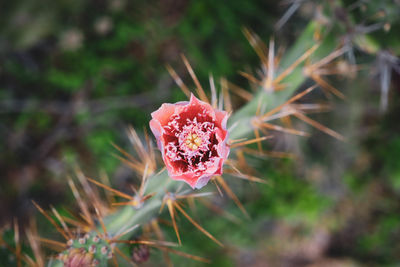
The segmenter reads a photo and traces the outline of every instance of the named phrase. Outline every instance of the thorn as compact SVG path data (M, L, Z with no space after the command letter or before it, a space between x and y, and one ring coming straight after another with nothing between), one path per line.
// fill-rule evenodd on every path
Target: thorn
M262 183L263 184L270 185L270 182L260 178L253 176L241 173L242 172L238 172L238 170L235 170L236 174L234 173L229 173L234 176L232 177L238 178L252 182Z
M218 108L219 110L223 110L224 108L223 109L224 103L224 99L223 92L224 91L220 90L218 101Z
M300 6L302 1L295 0L291 5L285 12L284 14L278 21L274 26L275 31L279 31L283 26L297 10Z
M64 231L67 235L69 239L71 239L73 235L72 234L70 230L63 219L58 212L52 205L51 208L51 209L53 213L61 224L64 230Z
M114 267L118 267L119 266L118 263L117 259L114 253L112 253L112 258L114 266Z
M232 105L230 97L228 90L228 84L226 79L225 78L221 78L220 81L222 91L225 107L225 112L226 110L229 114L232 110Z
M236 153L237 163L238 161L237 166L243 169L249 168L250 170L250 168L247 164L244 154L242 149L238 149L237 151L236 149ZM262 151L261 154L263 153Z
M136 244L142 244L152 246L161 246L166 247L164 246L171 247L178 247L179 245L175 243L165 241L155 240L116 240L113 242L117 243Z
M267 65L267 60L266 53L267 49L264 44L260 39L257 34L246 28L242 28L244 29L242 30L246 38L264 65Z
M103 184L109 187L110 187L110 182L108 177L105 171L103 170L101 170L100 173L100 179L102 183ZM111 193L111 192L103 188L103 190L105 194L108 204L109 203L115 202L115 198L114 197Z
M184 183L181 183L177 188L174 193L174 194L178 194L176 193L180 192L184 185Z
M303 131L295 130L296 129L285 128L278 125L275 125L267 123L260 123L259 126L268 129L278 131L295 135L304 136L310 136L310 134Z
M182 54L181 53L181 57L188 71L194 82L196 86L196 91L202 101L209 103L209 101L200 83L195 74L186 57Z
M291 104L290 106L294 108L296 110L300 110L308 114L318 112L326 112L332 110L332 106L328 104L320 104L316 103L314 104Z
M148 158L148 154L144 146L135 129L131 126L129 126L128 129L128 136L130 140L133 145L135 150L138 152L139 156L142 156L143 159L147 159Z
M169 65L167 64L166 66L167 70L178 86L187 97L190 98L191 93L187 86L185 85L181 79L177 74L173 68Z
M332 93L338 97L344 100L346 100L346 98L344 94L334 87L327 82L320 76L316 74L311 74L310 78L312 79L323 88L324 88Z
M259 140L257 143L258 150L259 150L261 154L262 152L262 146L260 138L261 138L260 135L260 134L257 128L254 128L254 132L255 138Z
M214 194L214 192L204 192L200 193L197 193L181 195L176 195L175 198L178 199L196 198L204 197L206 196L210 196Z
M253 94L252 94L246 90L228 81L227 82L229 87L233 93L234 93L246 101L251 101L253 98Z
M123 198L131 200L135 199L133 197L129 195L112 188L97 181L88 177L87 178L90 182L111 192L112 192L117 195Z
M203 228L188 215L180 206L176 201L174 204L174 205L191 223L208 237L216 243L222 247L223 247L223 244L219 241Z
M61 248L64 249L68 246L67 245L63 243L56 241L44 238L38 237L37 236L37 240L39 240L41 242L56 246Z
M225 181L221 176L217 176L217 180L218 182L222 187L228 195L235 203L245 216L249 219L251 218L240 201Z
M166 205L167 197L164 197L160 206L159 213L160 215L162 211L163 210L165 205ZM164 193L167 194L167 192Z
M229 220L236 224L240 224L241 222L240 218L239 218L228 212L225 209L221 208L217 205L215 205L203 199L200 199L201 202L209 209L214 213L219 215L220 214L227 218Z
M117 233L113 238L112 240L117 240L123 236L131 232L139 227L139 224L137 224L131 227L126 230L125 230L121 233Z
M156 195L156 193L151 193L141 198L141 202L143 203L149 199Z
M278 84L287 76L302 62L310 56L319 46L317 43L316 45L315 45L309 49L293 63L286 69L273 81L275 83L273 84Z
M114 247L115 252L119 255L126 261L130 264L134 266L139 266L135 263L127 256L117 247Z
M300 119L323 132L339 140L344 141L345 141L345 138L343 136L336 132L332 130L313 120L301 113L295 113L294 116Z
M122 202L114 202L110 204L113 206L132 206L134 207L138 205L137 201L133 200L134 201Z
M247 145L249 144L256 143L260 141L266 140L272 138L272 136L263 136L263 137L251 139L251 140L244 141L237 143L231 145L231 148L234 148Z
M120 156L113 153L113 156L120 160L121 162L125 164L132 169L137 173L142 173L142 163L140 163L136 161L130 161Z
M158 171L156 175L153 176L155 177L159 175L168 168L164 166L159 172Z
M136 161L134 157L123 149L117 145L115 143L111 142L111 145L115 148L121 153L132 161Z
M107 230L102 218L98 209L93 202L93 207L96 213L97 217L98 220L105 236L108 236Z
M253 149L247 148L241 148L242 151L251 155L262 157L269 156L279 158L296 158L296 156L292 153L283 152L277 151L264 151L262 154L257 151Z
M46 217L46 218L56 229L65 239L65 240L69 240L69 239L68 235L64 232L64 230L60 228L53 218L50 217L36 202L32 200L32 202L37 209L38 209L40 213Z
M88 208L87 204L83 201L76 187L71 178L68 178L68 183L74 196L77 201L80 208L83 214L83 216L82 216L84 219L89 225L93 226L94 224L93 220L91 219L91 215Z
M153 219L151 222L151 226L156 235L159 240L164 241L164 236L156 219ZM167 251L163 251L164 260L165 260L167 266L173 266L170 258Z
M38 243L36 238L37 234L37 229L35 220L32 219L30 222L30 226L26 231L25 230L28 241L33 253L36 263L35 263L30 257L28 261L31 266L43 267L44 265L44 256L42 253L39 242Z
M248 73L242 71L238 71L239 75L243 76L245 78L251 82L257 85L262 85L262 82L252 75Z
M274 70L274 40L275 39L271 38L269 43L268 60L268 70L264 85L263 86L265 91L269 92L274 90L273 86Z
M14 219L14 237L15 247L16 245L15 253L17 261L17 266L20 267L21 267L21 250L20 237L19 232L18 221L15 217Z
M316 70L329 63L336 58L340 56L350 49L346 46L343 46L343 47L331 53L327 56L307 67L308 68L312 71L311 72Z
M283 106L287 105L297 100L307 94L313 90L317 87L317 85L313 85L302 92L297 94L284 103L274 108L268 112L264 114L261 118L261 120L263 120L274 114L280 110L281 110Z
M207 263L211 263L209 262L211 261L205 258L193 255L180 251L167 247L161 247L156 246L158 249L166 251L183 257L198 261Z
M167 199L166 203L170 214L173 225L173 227L175 231L179 244L180 245L182 245L178 229L176 222L175 215L174 206L171 199Z
M216 181L215 177L214 179L213 177L212 181L215 185L218 191L220 196L223 197L223 193L222 193L221 189Z
M209 80L211 91L211 104L214 109L217 109L217 96L216 89L214 81L214 76L213 78L212 74L209 74Z
M139 197L143 197L147 186L147 181L148 173L147 175L148 169L148 164L146 163L142 178L141 184L139 190Z
M248 138L241 138L239 139L233 139L229 140L229 145L230 145L244 141L248 140L246 139Z

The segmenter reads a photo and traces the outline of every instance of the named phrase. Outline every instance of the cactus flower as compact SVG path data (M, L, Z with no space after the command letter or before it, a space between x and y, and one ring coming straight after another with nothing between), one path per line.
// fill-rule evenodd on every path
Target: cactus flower
M156 111L151 114L152 118L150 122L150 127L157 140L158 147L161 151L163 160L168 171L169 175L172 179L186 182L193 188L200 188L206 185L210 178L215 175L221 175L223 171L223 164L229 153L229 147L227 143L228 133L226 127L228 116L228 112L215 109L209 104L198 99L192 94L189 101L184 101L173 104L164 104Z

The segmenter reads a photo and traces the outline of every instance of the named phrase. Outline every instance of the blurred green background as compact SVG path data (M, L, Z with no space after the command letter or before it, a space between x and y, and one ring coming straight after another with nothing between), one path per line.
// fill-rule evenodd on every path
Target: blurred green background
M151 112L165 102L181 101L185 98L166 71L165 65L170 63L189 85L190 81L179 56L186 54L203 85L207 85L209 72L216 77L224 77L250 91L251 87L236 71L242 70L257 71L260 62L242 32L243 26L252 29L267 43L272 34L278 47L289 48L309 21L315 20L328 30L334 28L338 33L334 42L349 45L352 49L343 58L360 66L360 72L354 77L338 77L328 80L347 96L347 101L329 99L334 109L329 113L313 117L348 137L348 141L343 143L315 130L309 139L283 135L271 150L295 152L297 159L252 159L262 167L258 171L271 182L271 187L233 181L232 186L251 216L250 220L245 219L231 200L223 198L214 204L239 218L241 222L233 222L198 205L195 217L206 229L228 245L224 249L219 248L184 220L180 221L184 251L212 259L212 266L397 266L400 259L400 100L400 64L397 57L400 53L400 2L395 0L375 1L268 1L264 0L242 1L135 0L57 1L46 0L28 1L19 0L0 3L0 226L6 226L14 216L23 224L37 212L31 203L32 198L43 206L71 207L75 205L65 180L77 164L88 176L97 177L103 172L108 173L114 187L122 190L129 183L138 181L136 175L115 158L111 142L128 149L127 126L132 124L139 132L147 127ZM204 264L172 255L175 266L200 266ZM161 253L151 250L151 258L144 266L157 266L163 261ZM173 228L165 227L166 235L174 241ZM0 254L12 262L12 257L2 248ZM240 107L242 100L233 97L235 107Z

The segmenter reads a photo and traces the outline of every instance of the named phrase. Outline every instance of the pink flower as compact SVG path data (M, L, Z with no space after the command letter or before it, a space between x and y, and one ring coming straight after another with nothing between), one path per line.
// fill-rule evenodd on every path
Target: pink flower
M162 153L162 157L168 171L169 175L172 179L184 181L189 184L192 188L200 188L206 185L210 178L215 175L221 175L223 171L223 164L229 153L229 146L227 145L228 133L226 127L228 116L227 112L215 109L209 104L199 100L192 94L189 102L184 101L173 104L164 104L156 111L151 114L152 118L150 122L150 127L157 140L158 146Z

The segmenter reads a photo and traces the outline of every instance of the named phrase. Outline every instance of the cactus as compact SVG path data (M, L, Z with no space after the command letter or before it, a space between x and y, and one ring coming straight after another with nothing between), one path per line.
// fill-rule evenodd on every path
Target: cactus
M173 247L183 244L177 221L177 216L185 218L197 229L218 245L223 246L222 242L204 228L186 212L181 202L189 199L206 197L214 192L182 191L182 182L170 180L167 173L157 161L151 138L145 134L145 141L141 140L133 128L130 133L136 153L136 158L115 145L121 153L120 158L142 177L142 182L139 188L129 194L118 191L108 185L86 176L77 169L77 175L80 185L80 190L71 179L69 184L80 208L81 218L69 219L60 215L53 207L51 216L36 204L37 208L54 226L66 241L54 243L64 250L48 264L52 266L107 266L107 264L128 263L135 264L148 257L148 247L155 247L166 253L173 253L201 261L208 261L201 257L186 254ZM248 30L243 31L260 58L264 72L259 79L247 73L241 73L260 88L253 95L221 78L221 93L218 100L213 81L211 77L211 105L232 113L228 122L231 152L223 172L250 181L264 183L268 182L255 176L236 166L242 161L241 154L248 153L263 155L263 147L261 142L269 138L268 132L273 130L307 137L308 133L294 129L287 123L283 125L271 123L274 119L289 120L293 117L303 121L333 137L344 140L343 136L307 116L307 110L318 111L324 108L319 105L294 105L293 103L314 90L319 86L327 96L335 95L343 99L345 94L328 83L324 78L324 73L333 72L343 73L336 64L330 64L349 50L347 46L338 46L334 40L336 28L329 31L313 20L308 25L291 49L280 58L275 57L275 42L272 38L267 51L254 33ZM158 233L157 214L165 209L169 213L176 236L176 244L161 239L155 240L148 238L145 229L150 228L152 232ZM222 176L217 175L211 179L220 188L236 203L246 217L247 212ZM194 81L197 94L207 100L207 94L198 81L187 59L183 56L183 61ZM247 103L235 112L232 108L228 88L245 99ZM102 188L110 193L126 201L109 203L98 194L94 187ZM18 258L30 264L34 263L40 266L45 260L41 253L34 253L36 260L18 254ZM171 74L184 93L189 91L172 68L168 67ZM251 144L256 144L258 149L245 148ZM310 84L307 89L303 89L303 84ZM351 71L353 66L345 62ZM44 239L41 241L51 243L52 241ZM32 249L36 243L31 241ZM212 187L206 186L207 191ZM309 81L316 82L311 85Z
M198 229L213 241L222 246L222 242L202 227L185 211L180 203L185 199L203 197L209 193L185 192L178 191L182 184L169 178L165 170L159 172L154 164L151 141L143 145L134 130L130 132L136 145L138 155L142 154L141 158L136 159L137 172L143 175L143 181L141 187L134 193L130 195L117 191L91 178L82 178L127 200L127 202L113 204L124 207L118 209L97 206L97 200L93 201L87 182L80 181L89 198L85 200L80 196L75 186L71 186L81 208L82 213L88 216L94 216L86 229L81 230L87 232L85 236L68 241L68 247L54 263L53 266L66 264L77 257L83 261L102 264L110 257L125 253L118 248L119 244L135 244L152 245L163 250L171 252L172 248L163 245L162 241L136 240L131 238L140 238L138 225L147 225L165 205L170 214L179 244L181 240L175 216L181 215L187 219ZM333 50L335 44L330 41L329 34L324 41L315 46L318 41L313 38L318 27L317 23L310 23L292 49L285 54L276 70L277 75L268 73L262 77L262 85L259 91L253 95L251 100L238 111L233 112L229 121L232 158L227 161L226 168L242 178L252 181L266 182L246 174L244 170L237 170L232 162L237 159L234 155L246 145L253 143L259 144L266 137L261 137L259 132L268 129L282 131L302 135L307 135L303 132L268 123L273 116L282 117L287 116L282 112L288 112L335 137L342 138L339 134L306 117L304 113L291 107L291 103L313 90L315 85L293 96L294 92L308 79L306 69L312 65L305 65L306 60L316 62L328 54L329 62L342 54L340 53L332 54L326 53ZM242 210L246 214L240 203L222 177L218 176L212 179L232 197ZM225 94L226 81L222 79L222 101L226 110L230 109L229 99ZM246 30L246 34L256 51L261 47L254 34ZM268 112L260 113L260 103L268 108ZM97 214L88 212L90 206L92 201ZM270 68L276 68L275 63L262 62ZM273 55L274 46L271 41L269 56ZM198 92L204 92L200 85L196 83ZM140 248L136 247L132 249L137 254ZM176 80L180 78L170 69ZM126 254L123 258L133 262ZM98 232L102 237L99 242L95 242L99 237ZM278 89L285 84L283 91ZM190 73L192 67L187 65ZM100 210L107 210L103 214ZM242 140L255 137L246 141ZM197 79L193 76L195 83Z

